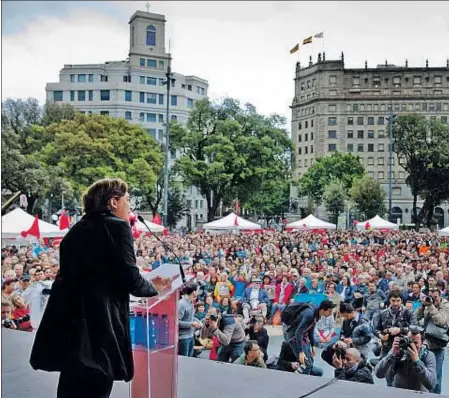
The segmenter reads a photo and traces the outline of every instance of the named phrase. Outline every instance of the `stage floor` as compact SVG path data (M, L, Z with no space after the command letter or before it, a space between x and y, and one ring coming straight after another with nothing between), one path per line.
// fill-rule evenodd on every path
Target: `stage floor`
M244 367L236 365L219 363L206 360L179 357L178 398L223 398L227 397L264 398L296 398L327 382L330 379L298 375L278 371ZM33 371L28 362L34 334L30 333L2 329L2 398L54 398L59 374ZM363 398L378 398L382 395L391 394L396 398L408 398L414 396L416 392L391 388L338 381L312 395L313 398L344 398L359 397L363 394ZM129 398L128 384L119 382L114 385L112 398ZM436 397L432 394L419 394L424 398Z

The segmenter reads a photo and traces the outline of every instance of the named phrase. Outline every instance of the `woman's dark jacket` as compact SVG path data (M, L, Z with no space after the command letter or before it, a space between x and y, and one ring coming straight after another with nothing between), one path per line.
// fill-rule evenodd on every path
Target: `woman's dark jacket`
M110 213L86 215L71 228L61 243L60 250L60 270L53 284L50 297L34 342L31 354L30 363L33 368L47 371L92 371L116 380L130 381L133 377L134 371L129 322L129 294L139 297L151 297L158 294L157 290L141 276L136 264L131 230L128 223Z

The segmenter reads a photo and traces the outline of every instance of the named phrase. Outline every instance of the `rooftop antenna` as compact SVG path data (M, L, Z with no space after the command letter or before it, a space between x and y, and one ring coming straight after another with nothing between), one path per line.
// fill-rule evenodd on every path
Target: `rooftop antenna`
M147 12L148 13L149 13L150 5L149 1L148 3L147 1L145 8L146 6Z

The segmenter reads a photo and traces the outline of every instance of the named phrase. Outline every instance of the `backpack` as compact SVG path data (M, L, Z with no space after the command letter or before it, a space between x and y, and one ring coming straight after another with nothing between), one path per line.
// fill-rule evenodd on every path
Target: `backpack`
M294 302L290 304L284 309L284 310L281 315L281 319L282 323L290 327L296 323L298 322L300 313L304 310L308 308L313 308L311 304L311 302Z

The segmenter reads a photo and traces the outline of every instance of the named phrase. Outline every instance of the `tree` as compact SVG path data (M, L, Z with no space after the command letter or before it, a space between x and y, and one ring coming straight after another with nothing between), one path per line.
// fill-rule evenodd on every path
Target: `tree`
M283 120L277 116L265 117L256 113L255 108L249 105L242 109L238 101L228 98L218 103L213 104L207 99L197 102L191 113L186 127L175 123L171 126L172 148L180 150L181 156L174 169L182 178L185 184L195 186L206 199L208 210L208 221L212 221L221 201L229 201L237 196L242 205L249 203L251 197L261 192L263 184L268 180L288 176L288 152L291 146L287 133L278 126Z
M335 180L340 181L343 185L345 191L349 191L355 180L361 177L365 174L365 170L362 164L360 163L359 158L349 153L341 153L337 152L330 156L317 158L316 161L299 180L299 187L300 195L312 198L317 206L321 204L326 186Z
M178 222L184 217L189 209L187 207L185 197L183 193L182 188L176 185L172 185L169 190L168 195L168 206L167 223L169 228L174 228Z
M337 224L339 214L343 212L345 208L345 192L342 182L336 181L330 183L326 188L323 196L324 202L326 209L332 216L332 222Z
M385 203L384 203L386 196L385 192L377 181L367 176L365 176L360 179L354 181L353 185L350 191L350 196L356 207L360 215L364 217L364 219L369 219L377 215L382 217L386 211Z
M423 219L429 228L432 223L434 207L449 198L449 184L442 184L441 181L448 181L449 171L449 126L438 121L428 121L424 116L416 115L397 116L393 124L393 151L398 155L399 163L408 173L406 182L410 187L413 197L412 220L417 231ZM417 201L419 195L425 201L419 215L417 213Z

